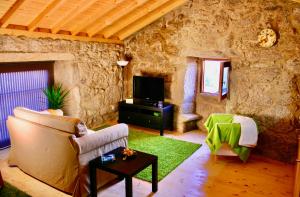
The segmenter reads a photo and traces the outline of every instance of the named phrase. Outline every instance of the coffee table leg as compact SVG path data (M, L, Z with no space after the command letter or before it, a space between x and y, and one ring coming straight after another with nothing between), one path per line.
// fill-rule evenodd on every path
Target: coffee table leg
M118 179L120 181L121 181L125 178L122 176L118 176L117 180Z
M152 192L156 192L158 189L158 172L157 174L158 170L158 165L157 158L152 164Z
M89 168L90 184L90 196L93 197L97 197L97 187L96 172L96 168L93 162L90 162L89 164Z
M132 197L132 177L127 176L126 178L125 176L125 181L126 193L126 197Z
M4 183L2 178L1 171L0 172L0 190L4 185Z
M165 130L161 129L160 130L160 136L163 136L164 135L163 132Z

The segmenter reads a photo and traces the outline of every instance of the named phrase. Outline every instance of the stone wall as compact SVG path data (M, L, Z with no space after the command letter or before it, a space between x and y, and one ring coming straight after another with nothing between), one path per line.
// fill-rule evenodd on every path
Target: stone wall
M74 60L68 61L56 61L54 65L54 74L55 82L61 82L66 89L71 89L71 93L68 99L68 103L64 110L68 115L80 117L90 127L94 127L102 123L108 119L115 119L117 116L118 102L120 99L120 94L122 82L121 79L121 70L116 64L116 62L121 53L123 53L124 47L119 45L90 42L85 42L47 39L34 39L22 37L4 36L0 36L0 53L52 53L70 53L74 55Z
M185 75L186 61L186 56L199 57L222 57L231 59L232 65L230 92L230 97L220 103L211 98L197 97L196 111L205 119L212 112L226 112L247 115L253 117L258 122L261 133L259 137L259 144L256 150L261 153L270 157L286 161L294 161L296 151L296 130L299 126L300 104L299 95L300 81L300 4L292 1L282 0L249 0L245 1L231 0L190 0L188 3L148 26L125 41L126 52L131 54L133 58L130 67L128 77L128 94L131 95L131 76L145 71L167 73L172 74L171 95L169 99L179 107L183 101L183 80ZM261 48L257 42L257 35L263 28L272 28L278 33L279 39L276 45L270 48Z

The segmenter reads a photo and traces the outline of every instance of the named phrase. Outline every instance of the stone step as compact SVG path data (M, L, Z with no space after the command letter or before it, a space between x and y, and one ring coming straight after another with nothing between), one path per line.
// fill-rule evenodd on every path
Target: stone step
M185 132L187 132L193 130L198 129L197 124L197 123L200 119L200 116L196 114L180 114L178 117L178 125L177 130L182 133Z

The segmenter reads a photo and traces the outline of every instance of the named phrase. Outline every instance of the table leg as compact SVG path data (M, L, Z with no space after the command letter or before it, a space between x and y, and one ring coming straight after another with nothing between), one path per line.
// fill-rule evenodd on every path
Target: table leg
M158 163L157 158L152 164L152 192L157 192L158 188Z
M128 176L126 177L125 178L125 183L126 193L126 197L132 197L132 177Z
M118 178L118 181L121 181L125 178L122 176L118 176L117 180Z
M93 161L92 160L89 164L89 168L90 184L90 196L93 197L97 197L97 184L96 173L96 169L95 165Z
M160 132L160 136L161 136L165 135L163 134L164 130L164 117L163 119L164 115L162 112L161 115L162 116L160 122L159 128Z
M160 136L163 136L163 129L160 129Z
M2 178L1 171L0 172L0 190L4 185L4 183Z

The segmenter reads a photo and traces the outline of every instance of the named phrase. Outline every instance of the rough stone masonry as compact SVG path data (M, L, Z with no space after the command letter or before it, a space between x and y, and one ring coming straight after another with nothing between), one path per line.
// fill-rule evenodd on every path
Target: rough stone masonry
M116 62L121 53L123 53L124 48L120 45L91 42L86 42L46 39L35 39L23 37L5 36L0 36L0 53L49 53L53 52L58 53L70 53L74 56L74 60L68 61L55 61L54 66L54 80L63 84L63 87L71 90L70 95L67 99L68 100L67 105L64 110L67 115L75 116L80 118L86 123L88 127L95 127L101 125L105 120L117 118L118 102L120 100L121 90L121 69L117 66Z
M252 117L258 122L261 133L259 137L259 144L256 151L273 158L285 161L294 161L296 151L300 112L300 4L292 1L284 0L190 0L183 6L174 11L125 40L125 51L130 54L133 58L127 69L127 95L131 96L131 77L136 74L149 73L157 73L168 77L168 86L170 90L167 95L173 103L180 108L183 102L183 81L186 69L186 60L188 56L201 58L206 57L223 57L230 58L232 64L230 92L230 97L222 102L218 102L213 99L197 95L196 102L196 112L202 116L204 121L211 112L225 112L248 115ZM70 100L67 111L69 115L77 116L84 120L89 127L94 127L108 119L116 118L117 112L117 103L120 99L121 84L121 71L116 64L118 57L124 51L124 47L120 45L48 39L34 39L22 37L0 36L0 53L60 52L73 54L75 58L73 61L55 61L55 80L64 84L72 89ZM259 47L257 43L257 35L263 28L272 28L278 33L279 39L275 46L268 48Z
M178 107L183 103L181 82L185 71L187 56L204 58L209 57L225 57L231 59L232 67L230 83L230 97L222 102L218 102L213 99L197 95L196 112L202 116L204 121L211 112L224 112L247 115L253 117L258 123L261 133L259 137L259 143L256 151L275 159L291 162L295 160L300 112L300 100L299 96L300 84L300 4L292 1L282 0L247 0L243 1L237 0L190 0L188 3L155 22L129 38L125 42L126 52L131 54L134 58L131 64L132 75L148 72L167 73L172 76L171 93L170 98ZM275 46L268 48L261 48L257 42L257 35L263 28L273 28L278 34L279 38ZM131 85L129 84L129 94Z

